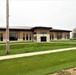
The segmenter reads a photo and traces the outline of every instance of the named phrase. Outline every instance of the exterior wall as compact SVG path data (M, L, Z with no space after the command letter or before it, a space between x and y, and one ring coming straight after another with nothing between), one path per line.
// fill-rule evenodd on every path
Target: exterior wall
M4 30L0 30L0 33L4 34L3 35L3 40L5 43L6 39L6 31Z
M70 33L68 32L63 32L63 38L65 39L67 40L68 39L70 38ZM65 37L65 35L66 35L69 34L69 38L66 37L66 39Z
M33 41L31 40L30 39L30 34L33 36L32 31L18 31L10 30L9 34L10 33L13 33L18 34L18 41L23 41L23 32L24 34L28 33L28 40L26 41ZM0 30L0 33L3 33L3 40L5 43L6 39L6 31L4 30ZM25 37L25 42L26 40L26 35ZM31 38L33 39L33 37Z
M47 29L37 29L37 34L40 34L42 32L46 32L46 34L49 34L51 32Z
M62 39L60 40L69 39L66 37L65 39L65 35L68 34L70 35L70 32L50 32L50 29L43 29L39 28L41 29L38 28L36 29L32 30L34 31L27 30L23 31L24 30L10 30L10 33L14 33L18 34L18 41L28 41L41 42L41 37L45 36L47 38L46 41L46 42L50 42L50 34L54 34L54 39L51 40L58 40L57 37L57 33L61 33L62 35ZM6 30L0 30L0 33L3 33L3 40L5 43L6 39ZM28 32L28 40L26 40L26 35ZM23 34L25 34L25 40L23 40ZM46 34L41 34L41 32L46 32ZM30 38L30 33L31 35L31 41Z
M31 40L30 40L30 33L31 35L32 36L33 36L33 35L32 31L20 31L19 37L19 41L23 41L23 35L24 33L25 35L25 40L24 41L33 41ZM28 34L28 40L26 40L26 34ZM33 38L33 37L31 37L32 40Z
M42 36L46 37L46 42L50 42L50 35L48 34L37 34L37 42L41 42L41 38Z
M65 38L65 33L67 35L68 33L70 37L70 32L50 32L50 34L54 34L54 40L59 40L57 38L57 34L60 34L58 33L62 34L62 39L60 40L65 40L66 39L67 40L69 38Z
M50 32L50 36L52 33L54 35L54 39L49 39L52 40L57 40L56 33L57 32Z
M37 38L33 41L36 42L41 42L41 37L44 36L46 37L46 42L50 42L50 33L49 29L35 29L34 32L35 33L37 34L33 34L35 35L33 36ZM46 34L41 34L41 32L46 32Z

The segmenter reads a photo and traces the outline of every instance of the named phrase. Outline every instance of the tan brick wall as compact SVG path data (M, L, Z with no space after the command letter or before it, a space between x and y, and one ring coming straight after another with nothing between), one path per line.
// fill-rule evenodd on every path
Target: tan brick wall
M61 33L62 35L62 39L65 39L65 34L69 34L70 36L70 33L68 32L50 32L50 34L54 34L54 38L56 39L57 37L57 33Z
M28 37L30 40L30 33L33 37L33 35L32 31L13 31L11 29L9 33L14 33L18 34L18 39L23 40L23 33L26 33L24 34L28 33ZM6 39L6 31L4 30L0 30L0 33L3 33L3 39Z
M34 35L37 36L38 34L39 37L43 35L40 35L41 32L46 32L46 34L48 38L49 41L50 39L50 34L54 34L54 39L58 38L57 37L57 33L62 33L62 37L64 40L65 34L69 34L70 36L70 33L68 32L50 32L49 29L38 29L40 28L36 29L33 31L26 31L28 30L23 31L19 30L21 31L15 30L10 30L10 33L14 33L18 34L18 40L24 41L23 40L23 32L24 34L28 33L28 39L29 37L28 42L30 38L30 33L32 36L32 40L34 40ZM0 30L0 33L3 33L3 39L6 40L6 30ZM36 34L33 33L36 32ZM25 36L25 38L26 38L26 37Z
M33 37L33 35L32 31L20 31L19 35L19 39L23 39L23 34L25 34L25 37L27 33L28 35L28 41L30 38L30 33Z
M46 32L48 35L50 33L49 29L35 29L34 32L37 32L35 33L40 34L40 32Z
M3 33L3 39L6 39L6 31L4 30L0 30L0 33Z

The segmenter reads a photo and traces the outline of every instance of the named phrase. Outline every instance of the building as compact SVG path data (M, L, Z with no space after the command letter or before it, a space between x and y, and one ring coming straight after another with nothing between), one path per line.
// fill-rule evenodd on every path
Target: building
M41 42L50 42L50 40L59 40L70 39L70 32L72 31L66 30L54 29L51 27L43 27L39 26L37 27L10 27L9 30L9 40L12 41L28 41ZM6 41L6 28L4 27L0 27L0 41Z

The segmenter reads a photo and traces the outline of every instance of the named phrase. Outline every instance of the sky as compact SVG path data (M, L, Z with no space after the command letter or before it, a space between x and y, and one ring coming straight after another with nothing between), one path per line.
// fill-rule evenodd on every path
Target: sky
M36 26L43 26L52 27L56 29L62 29L71 30L76 27L76 1L74 0L9 0L9 16L10 14L9 26L33 26L31 27ZM0 26L6 26L6 0L0 0Z

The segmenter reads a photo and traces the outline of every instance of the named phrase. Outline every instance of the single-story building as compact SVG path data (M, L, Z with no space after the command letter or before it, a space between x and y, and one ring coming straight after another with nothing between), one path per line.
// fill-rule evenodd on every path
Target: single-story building
M41 42L50 42L52 40L59 40L70 39L70 33L71 31L70 30L66 30L54 29L51 27L45 27L39 26L37 27L9 27L9 40L12 41L28 41ZM0 41L6 41L6 27L0 27Z

